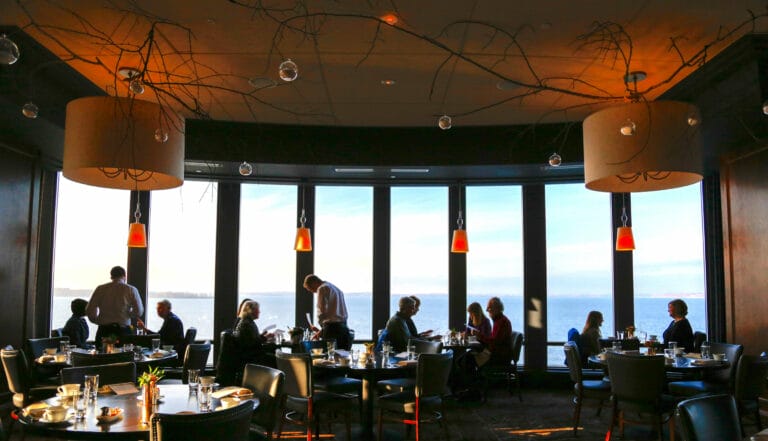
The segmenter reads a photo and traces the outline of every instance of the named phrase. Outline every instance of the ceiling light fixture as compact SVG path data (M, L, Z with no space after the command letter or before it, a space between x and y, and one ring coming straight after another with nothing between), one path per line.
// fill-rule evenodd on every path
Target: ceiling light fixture
M622 226L617 228L616 239L616 251L631 251L635 249L635 244L631 226L627 226L628 218L626 211L626 208L624 200L625 195L622 193L622 214L621 216Z
M553 152L548 159L548 162L550 166L555 167L559 167L562 163L562 158L557 152Z
M118 76L128 83L128 87L131 92L137 95L143 94L145 90L141 77L142 77L141 72L137 69L130 67L122 67L118 69Z
M384 79L386 80L381 80L381 84L385 86L392 86L396 84L396 81L391 79Z
M339 168L334 168L335 173L371 173L375 170L372 168L365 168L345 167L337 167Z
M144 224L140 222L141 213L140 212L140 204L137 196L137 202L136 209L134 213L135 221L130 224L128 240L127 244L129 248L147 248L147 241L146 228Z
M279 76L283 81L288 82L292 82L298 78L298 67L295 62L288 58L279 65Z
M452 119L450 116L446 115L442 115L438 120L438 127L443 130L447 130L451 128L452 126Z
M31 102L26 102L22 107L22 114L26 117L30 119L34 119L38 117L39 111L39 110L38 106Z
M398 23L399 19L398 16L392 13L388 13L380 17L382 21L390 25L394 25Z
M464 223L462 215L462 189L460 186L459 190L457 228L453 232L451 246L451 253L468 253L469 250L468 245L467 231L462 228Z
M249 176L252 174L253 170L253 166L244 160L238 167L238 171L241 176Z
M0 64L8 65L12 65L18 60L20 56L20 52L18 46L3 33L0 37Z
M294 250L300 252L308 252L312 251L311 233L309 228L305 227L306 218L305 211L305 189L302 183L302 205L301 214L299 219L300 225L297 229L295 240Z

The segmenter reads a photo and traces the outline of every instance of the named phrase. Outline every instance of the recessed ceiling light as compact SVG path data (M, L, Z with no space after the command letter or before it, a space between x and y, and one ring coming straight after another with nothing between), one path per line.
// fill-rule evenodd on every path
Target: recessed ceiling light
M248 80L248 83L253 87L257 89L265 89L274 87L278 84L274 80L264 77L256 77Z
M371 173L375 170L372 168L350 167L346 167L342 168L340 167L333 170L337 173Z
M399 19L396 14L389 13L380 17L383 21L390 25L394 25L398 23Z
M386 80L381 80L381 84L385 86L392 86L396 84L396 81L391 79L384 79Z
M131 67L120 67L117 71L118 76L123 80L127 80L131 79L140 75L140 71L138 69Z

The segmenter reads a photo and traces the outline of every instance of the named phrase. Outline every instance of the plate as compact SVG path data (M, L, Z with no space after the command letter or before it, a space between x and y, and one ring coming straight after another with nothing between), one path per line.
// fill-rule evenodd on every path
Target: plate
M71 424L69 420L67 420L71 417L71 413L67 413L67 415L63 420L55 421L51 421L47 419L47 415L43 414L37 421L37 422L48 425L67 425Z
M122 418L123 414L123 408L110 408L110 415L99 415L95 418L101 423L111 423L116 421Z
M695 366L714 365L720 364L727 360L725 360L703 359L693 359L690 364Z

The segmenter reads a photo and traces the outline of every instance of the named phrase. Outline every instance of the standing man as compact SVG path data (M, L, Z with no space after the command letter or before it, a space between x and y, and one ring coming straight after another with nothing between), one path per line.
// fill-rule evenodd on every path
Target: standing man
M101 341L103 337L113 335L117 336L130 334L131 319L138 319L144 312L143 306L137 288L126 283L126 270L118 265L110 270L111 282L98 286L94 291L87 305L86 312L90 321L98 325L95 340L96 347L101 348Z
M158 302L156 310L159 317L163 319L163 325L157 333L160 335L161 345L173 345L178 354L183 355L185 349L185 344L183 324L179 317L171 311L172 307L171 302L165 299ZM138 329L144 329L148 335L156 332L146 329L144 322L138 318L137 323Z
M306 276L303 285L305 289L311 293L317 293L317 319L322 329L321 330L314 326L310 328L315 332L320 331L319 336L324 339L335 339L337 348L342 349L349 350L352 344L349 330L347 326L348 314L343 292L337 287L329 282L321 280L318 276L311 274Z

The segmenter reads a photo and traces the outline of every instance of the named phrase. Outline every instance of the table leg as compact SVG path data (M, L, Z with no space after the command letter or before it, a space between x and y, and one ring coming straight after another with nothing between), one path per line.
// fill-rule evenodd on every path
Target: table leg
M367 374L362 377L362 402L363 410L361 418L362 420L362 430L360 435L362 439L374 439L373 426L373 412L374 396L373 383Z

